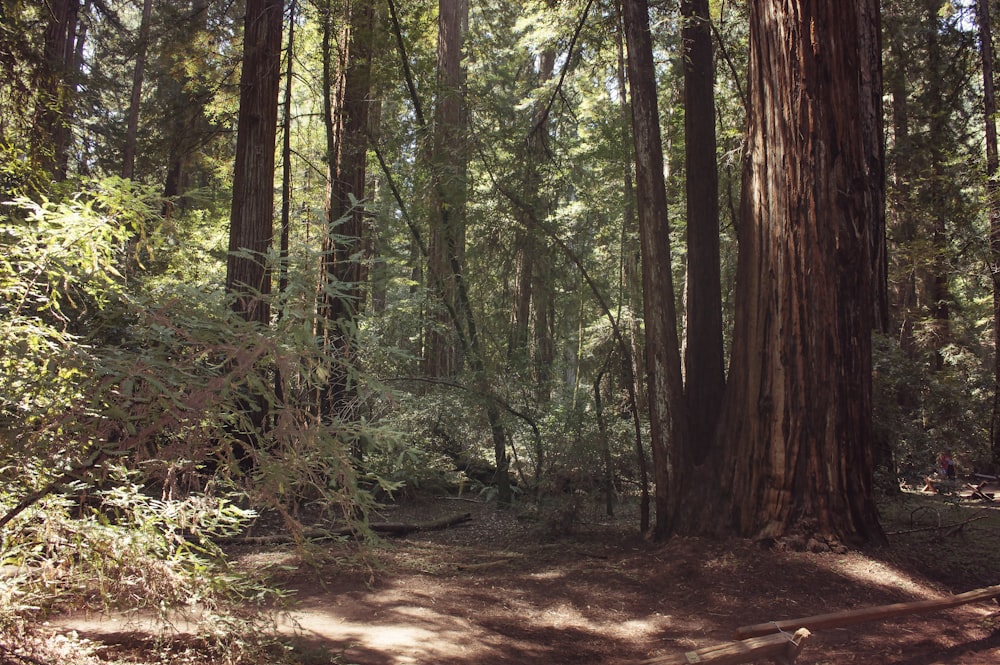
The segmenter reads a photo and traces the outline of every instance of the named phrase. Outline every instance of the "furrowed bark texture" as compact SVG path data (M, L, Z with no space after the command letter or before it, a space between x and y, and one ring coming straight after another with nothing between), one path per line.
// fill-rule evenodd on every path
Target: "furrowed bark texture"
M676 312L671 264L663 158L657 101L655 74L647 4L645 0L625 0L623 4L624 25L628 50L627 70L632 103L632 120L636 178L637 211L642 261L643 307L646 335L646 363L651 446L653 455L656 512L653 535L659 539L670 534L683 493L679 471L684 466L682 459L687 433L686 408L682 382Z
M271 316L268 300L259 296L270 294L271 276L265 260L273 236L274 170L283 4L281 0L248 0L246 11L243 66L240 84L240 109L238 121L226 286L228 291L239 294L234 308L246 319L267 324Z
M750 128L741 217L736 322L726 419L732 494L730 506L737 531L746 536L774 539L800 527L852 541L881 541L871 482L871 333L874 313L871 258L875 211L870 189L859 60L859 14L868 0L831 3L824 0L767 0L751 4Z

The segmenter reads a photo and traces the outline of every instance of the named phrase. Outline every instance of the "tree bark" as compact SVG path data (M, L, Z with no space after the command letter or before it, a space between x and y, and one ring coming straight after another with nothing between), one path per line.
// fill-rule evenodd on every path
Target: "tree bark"
M640 532L644 534L650 530L650 501L647 457L642 438L642 422L639 414L645 412L647 403L643 383L637 379L646 375L643 361L640 318L639 314L642 298L641 267L638 262L640 252L636 237L637 227L633 166L634 162L630 145L630 107L626 95L627 83L622 9L619 2L618 10L617 51L617 78L619 93L618 109L620 114L624 208L621 240L620 299L630 306L628 346L622 343L623 371L630 403L633 426L634 442L640 489Z
M628 51L627 68L632 104L632 124L636 179L637 212L642 263L643 306L646 334L646 362L651 445L653 456L656 513L653 534L657 539L669 536L683 493L681 469L685 467L682 458L687 439L687 409L683 390L669 239L669 227L654 64L647 1L643 0L623 0L624 26Z
M720 261L720 240L716 148L713 46L708 0L682 0L684 54L685 156L686 169L687 255L685 362L685 389L690 411L691 435L689 439L690 457L695 464L703 463L714 447L714 435L725 388Z
M247 320L267 324L270 318L269 300L271 276L266 257L272 242L274 210L274 167L283 11L283 0L248 0L246 9L243 65L240 83L240 107L238 121L226 286L228 292L236 294L234 309Z
M159 83L161 89L165 89L172 118L165 135L169 146L163 194L165 201L163 213L166 217L176 208L184 210L187 204L184 196L189 184L192 159L198 146L206 142L214 132L205 117L204 110L209 93L203 88L196 91L189 90L193 79L185 73L178 79L169 75ZM192 0L187 24L182 27L187 40L185 46L192 49L207 28L208 0ZM185 71L186 67L177 67L180 71Z
M432 283L438 285L439 296L446 301L446 308L461 313L462 302L457 292L456 281L464 267L467 184L467 115L465 99L466 71L462 61L468 21L468 0L441 0L438 4L437 95L435 99L431 162L431 210L428 267L428 276ZM451 335L443 334L432 328L427 331L425 369L428 375L441 377L452 376L459 371L462 363L461 347L455 344ZM451 316L441 316L441 323L446 324Z
M991 18L988 0L977 0L977 17L983 75L984 119L986 146L986 162L988 213L990 225L989 246L993 296L994 388L991 424L991 443L992 461L995 467L1000 468L1000 360L1000 274L1000 182L998 178L1000 167L996 122L997 109L994 80L994 54L991 29Z
M286 294L288 283L290 241L292 182L291 175L292 167L291 163L292 151L291 147L292 103L292 94L294 67L295 26L297 6L296 0L292 0L289 6L288 35L281 124L282 128L282 173L279 256L279 279L278 294Z
M67 174L67 148L69 137L67 118L69 103L71 65L75 54L75 37L79 0L50 0L44 4L48 20L44 35L44 48L34 122L31 153L34 166L49 173L58 181L64 180Z
M332 146L328 138L328 157L332 166L326 236L324 243L321 273L324 284L319 297L320 324L329 356L334 361L333 374L321 400L321 410L324 416L355 417L352 411L355 389L351 375L355 360L354 327L364 302L364 206L366 177L373 43L375 28L375 3L371 0L357 0L350 4L350 33L346 40L346 51L341 55L343 92L335 116L331 116L336 142Z
M952 198L951 184L948 180L944 142L949 134L949 101L945 92L943 70L945 63L939 37L941 21L940 4L933 0L927 0L924 6L924 36L926 41L928 76L926 97L930 108L925 109L929 116L926 148L929 161L926 185L932 201L928 210L930 217L929 240L931 253L920 284L920 296L925 304L929 320L926 328L933 369L937 373L945 368L944 349L951 341L951 305L950 282L948 271L949 241L946 219Z
M152 0L144 0L137 42L129 109L128 114L124 149L123 155L122 178L131 179L134 175L134 171L139 118L150 30L150 25L152 10Z
M865 89L860 80L859 22L878 0L829 3L812 0L764 0L750 5L749 143L745 165L733 354L725 415L730 496L728 510L738 534L764 539L779 538L796 530L828 534L850 543L884 541L872 493L872 430L871 333L874 314L872 244L876 213L866 178L870 165L866 139Z

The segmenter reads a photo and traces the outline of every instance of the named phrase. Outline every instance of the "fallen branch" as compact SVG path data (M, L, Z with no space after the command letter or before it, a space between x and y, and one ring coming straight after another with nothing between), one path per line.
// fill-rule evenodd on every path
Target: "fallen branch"
M952 524L944 525L939 524L903 530L888 532L885 533L886 536L902 535L924 531L942 530L946 530L946 534L951 534L959 531L967 524L979 520L984 519L990 515L977 515L966 520Z
M888 619L907 615L941 610L1000 596L1000 585L988 587L959 594L948 598L892 604L838 612L802 618L771 622L741 627L736 630L736 639L742 639L793 630L803 627L813 631L818 630L843 627L865 622Z
M501 566L510 563L513 559L511 556L506 558L484 562L468 564L460 564L456 566L456 569L461 571L478 570L486 569Z
M385 533L393 535L405 535L409 533L420 531L428 531L439 530L469 521L472 519L471 513L461 513L433 520L409 523L393 523L389 522L381 523L373 523L369 525L370 529L378 533Z
M810 632L804 628L800 628L793 635L785 632L733 642L729 642L687 652L682 656L659 657L645 661L641 665L686 665L692 663L710 663L714 665L734 665L769 658L781 663L793 664Z
M415 532L440 530L472 520L471 513L462 513L443 517L435 520L408 523L394 522L385 522L371 523L368 527L371 531L396 536L400 536ZM329 540L357 535L357 529L349 527L341 527L334 529L308 528L301 530L301 540ZM264 545L288 543L297 540L290 534L275 534L266 536L250 536L224 541L230 543Z

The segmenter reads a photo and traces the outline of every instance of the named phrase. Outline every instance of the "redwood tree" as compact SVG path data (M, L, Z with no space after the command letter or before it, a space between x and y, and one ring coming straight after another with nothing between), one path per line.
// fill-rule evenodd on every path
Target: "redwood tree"
M348 5L349 32L341 45L342 80L337 83L340 97L337 109L327 106L326 115L330 185L327 206L327 235L324 241L321 271L324 287L320 294L318 306L327 352L337 365L320 405L324 415L350 416L349 409L354 393L350 369L354 361L353 329L364 298L362 286L364 278L364 208L371 92L373 43L376 25L375 3L371 0L358 0ZM325 103L330 104L333 93L331 75L325 74ZM324 68L332 67L332 63L325 62Z
M233 307L246 319L266 324L270 317L269 303L266 297L270 292L271 275L265 260L273 235L274 167L283 11L283 0L248 0L246 9L243 64L240 82L240 97L226 283L227 291L238 294Z
M686 286L685 389L690 409L692 457L699 462L706 458L711 447L725 386L720 265L720 240L716 149L713 47L708 0L682 0L684 55L685 151L688 261Z
M427 269L430 282L437 286L446 308L459 314L459 327L466 315L457 282L461 277L465 256L468 146L465 89L466 73L463 60L469 8L466 0L440 0L438 5L437 92L435 100L431 155L432 172L429 252ZM457 373L463 362L461 351L450 336L432 328L427 331L425 370L430 376L451 376ZM445 329L450 317L444 316L440 321Z
M627 71L631 98L634 157L635 161L637 213L642 265L643 307L646 335L647 390L654 473L656 510L653 535L658 538L668 536L683 495L681 467L687 438L687 412L682 382L670 253L669 228L655 73L647 1L643 0L623 0L624 28L628 52Z
M1000 184L997 179L1000 165L996 124L996 114L997 110L994 81L994 58L991 27L991 18L988 0L977 0L977 17L983 78L984 119L986 146L986 158L989 225L989 244L993 294L994 390L991 424L991 444L993 465L1000 467L1000 363L997 359L1000 354Z
M878 0L763 0L750 4L749 133L739 237L740 245L733 353L724 418L731 495L728 510L740 535L769 539L802 530L851 542L882 541L872 489L872 417L871 334L874 316L872 239L878 214L870 190L872 163L866 151L866 88L862 82L861 17L873 15Z

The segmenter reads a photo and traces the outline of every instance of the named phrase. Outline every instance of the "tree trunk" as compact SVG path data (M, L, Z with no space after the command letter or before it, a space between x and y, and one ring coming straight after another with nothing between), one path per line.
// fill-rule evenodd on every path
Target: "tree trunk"
M712 450L725 386L724 352L723 348L718 189L716 150L713 48L708 0L682 0L684 53L685 152L686 170L687 241L688 246L686 312L687 328L685 338L685 389L690 411L690 456L694 464L703 463Z
M356 319L364 304L363 278L364 252L364 206L366 177L373 42L375 26L375 6L373 0L358 0L350 4L350 33L346 41L346 53L341 54L343 92L335 117L336 145L328 145L330 163L336 165L331 174L330 193L321 274L325 282L319 300L319 313L329 356L336 365L321 404L324 416L355 417L351 412L355 391L351 376L355 358L353 337Z
M269 300L271 277L266 260L273 236L274 166L283 10L283 0L248 0L246 10L243 64L240 83L240 105L238 121L226 286L228 292L237 294L233 308L247 320L267 324L270 318Z
M617 78L619 93L619 110L620 116L624 207L621 239L620 300L630 306L628 348L622 348L623 374L629 396L640 491L640 533L648 533L650 526L650 501L647 457L642 438L642 422L639 414L646 412L646 402L643 384L637 378L645 375L643 360L639 311L641 307L641 269L638 258L640 252L635 237L637 229L632 152L630 148L630 109L625 92L627 85L621 5L618 6L617 54Z
M993 465L1000 470L1000 360L1000 274L1000 183L997 178L1000 165L996 124L997 110L994 81L994 61L989 0L977 0L977 14L983 75L984 119L986 145L987 197L989 208L990 234L989 239L990 263L993 291L994 390L991 423L991 444Z
M33 164L38 168L47 172L57 181L64 180L67 174L67 148L69 133L67 114L69 106L69 87L70 66L75 54L75 35L79 0L51 0L44 4L48 20L45 28L43 60L35 113L31 151Z
M132 85L123 156L122 177L126 179L133 179L134 171L139 117L149 38L152 9L152 0L144 0L137 43Z
M623 0L624 26L628 51L627 68L632 104L632 123L636 178L637 211L642 262L643 306L646 334L646 359L651 445L653 456L656 513L653 535L658 538L668 537L683 494L682 478L679 472L684 466L682 457L687 440L687 410L683 391L671 262L665 183L654 64L647 1L643 0Z
M549 137L548 107L541 99L535 105L529 134L523 144L523 169L520 179L523 207L516 212L520 220L515 237L516 274L514 285L513 310L508 349L508 361L515 367L527 367L530 360L533 373L532 379L538 404L549 402L551 390L552 366L554 361L552 284L547 260L539 254L545 249L536 220L546 220L550 205L543 197L543 183L541 169L549 159L548 141ZM534 72L534 85L543 86L552 78L556 55L548 48L539 55L537 68Z
M296 0L292 0L289 7L288 32L281 125L282 129L282 173L279 258L279 279L278 294L286 294L288 281L290 242L290 216L292 192L291 165L292 152L291 148L292 102L292 90L294 67L295 26L297 5Z
M933 371L938 372L944 369L944 350L951 340L951 300L948 270L949 241L946 218L950 196L944 141L948 135L949 103L944 87L943 68L947 65L944 61L938 33L940 29L940 4L934 0L928 0L925 5L924 33L926 40L928 68L927 94L929 106L928 147L929 169L927 186L933 202L928 211L930 215L930 241L931 257L927 260L928 267L921 282L921 294L929 319L927 328Z
M467 183L467 114L465 100L466 71L461 62L468 22L468 0L441 0L438 4L437 93L435 102L431 162L431 215L428 266L428 278L436 285L447 309L458 312L460 322L462 304L457 292L456 280L464 266ZM462 361L460 346L455 344L451 335L443 334L433 327L427 333L425 370L429 376L450 376L459 371ZM452 316L441 316L444 329Z
M862 128L864 135L869 191L873 215L872 244L872 284L874 291L874 328L884 334L889 332L888 263L886 231L885 137L883 102L882 24L880 2L866 2L859 5L858 20L859 58L861 86Z
M902 17L889 12L886 21L886 38L890 65L887 86L891 103L892 152L890 201L888 207L887 224L891 225L894 242L892 253L893 293L892 328L901 350L909 359L917 357L914 322L917 318L916 271L911 249L916 239L915 206L912 190L914 161L912 157L915 150L910 129L910 116L907 85L909 59L903 42ZM905 403L914 404L907 398L903 398Z
M161 88L167 89L172 120L166 133L169 146L163 194L165 201L163 213L166 217L176 208L184 210L187 204L184 195L188 188L190 176L189 172L193 154L199 145L205 142L213 132L205 118L204 111L208 94L203 90L193 92L188 89L192 79L186 74L182 74L180 80L168 75L160 84ZM204 33L207 26L208 0L191 0L190 21L183 28L189 46L193 46ZM187 68L179 67L182 72Z
M856 0L834 3L811 0L763 0L750 6L750 46L749 139L744 181L733 354L724 416L731 495L728 510L739 534L764 539L778 538L797 530L833 536L851 543L884 541L874 502L871 468L872 425L871 334L874 313L872 245L876 213L867 180L870 164L866 141L865 89L860 80L859 22L878 0Z

